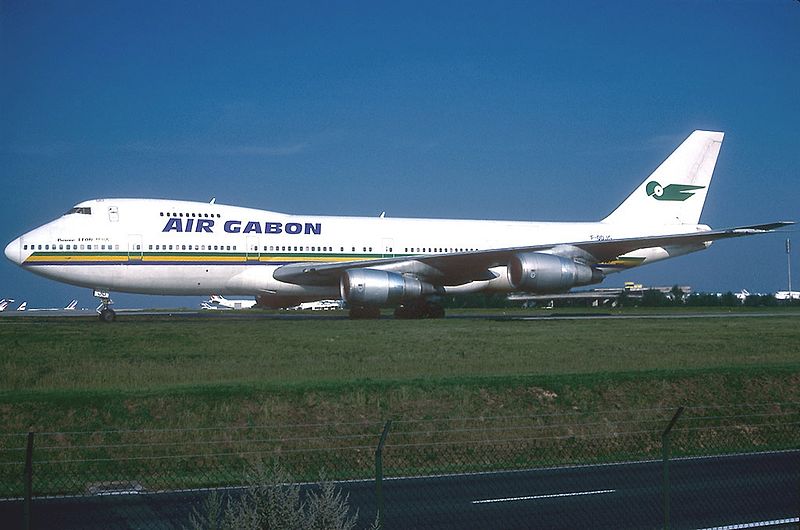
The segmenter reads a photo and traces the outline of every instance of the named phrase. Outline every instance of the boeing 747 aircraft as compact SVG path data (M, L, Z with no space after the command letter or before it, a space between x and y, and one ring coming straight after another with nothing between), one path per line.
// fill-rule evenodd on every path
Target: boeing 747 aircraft
M170 295L251 295L264 307L286 307L308 301L340 297L348 302L351 318L377 318L381 307L394 307L398 318L442 317L445 311L435 300L443 294L485 291L557 293L602 281L608 274L701 250L715 240L770 232L791 222L779 222L715 230L698 223L724 136L721 132L695 131L607 217L597 222L530 222L295 215L209 203L154 199L97 199L79 203L59 218L20 236L4 249L9 260L34 273L55 280L92 289L103 302L100 320L114 321L108 291Z

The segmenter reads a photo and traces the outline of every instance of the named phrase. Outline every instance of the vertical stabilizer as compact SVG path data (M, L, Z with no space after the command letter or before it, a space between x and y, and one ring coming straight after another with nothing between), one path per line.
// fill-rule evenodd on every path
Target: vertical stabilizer
M612 224L663 225L680 224L698 224L722 142L725 133L699 130L694 132L615 210L602 221Z
M68 310L75 310L78 302L76 299L74 299L63 309Z

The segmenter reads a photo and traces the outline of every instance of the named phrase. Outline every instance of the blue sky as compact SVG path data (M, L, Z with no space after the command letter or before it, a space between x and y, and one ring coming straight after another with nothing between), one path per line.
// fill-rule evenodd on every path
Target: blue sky
M409 216L533 220L597 220L606 215L694 129L722 130L727 133L701 221L716 227L800 218L800 91L800 3L789 0L757 2L250 2L0 2L0 194L0 240L4 244L83 200L96 197L165 197L226 203L296 213ZM632 280L654 285L686 284L705 291L747 290L769 292L786 288L785 236L774 235L716 243L707 251L611 277L606 286ZM90 292L34 276L3 260L0 264L0 296L29 300L30 306L53 306L77 297L83 307L94 307ZM195 306L202 299L117 296L118 306Z

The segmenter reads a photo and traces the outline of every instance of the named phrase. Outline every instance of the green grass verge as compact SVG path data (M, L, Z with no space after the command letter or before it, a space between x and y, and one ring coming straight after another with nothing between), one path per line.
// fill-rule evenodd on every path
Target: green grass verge
M679 425L686 428L673 446L680 454L797 447L800 388L800 317L781 312L771 316L683 319L502 321L462 318L439 321L255 320L172 320L166 317L124 318L110 326L80 319L47 320L21 319L0 320L0 464L9 463L9 496L19 489L17 469L25 439L13 433L37 431L37 457L40 477L53 476L49 491L65 491L55 482L75 470L78 475L104 481L127 468L133 474L170 465L176 479L164 488L224 482L225 475L239 477L247 461L255 455L292 455L296 476L311 476L324 466L332 478L369 476L375 446L384 420L396 419L387 449L387 468L397 473L461 471L658 456L658 436L677 405L695 408ZM140 430L133 434L107 431Z

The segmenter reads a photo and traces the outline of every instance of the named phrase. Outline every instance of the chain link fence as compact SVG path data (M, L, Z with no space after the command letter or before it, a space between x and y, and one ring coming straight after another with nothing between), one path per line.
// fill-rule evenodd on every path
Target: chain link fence
M767 403L752 405L571 412L537 416L403 419L344 423L130 431L13 433L0 434L0 520L5 528L224 528L223 510L256 505L254 493L295 489L297 509L306 509L331 485L340 494L346 522L357 528L717 528L748 524L768 524L797 528L800 505L800 403Z

